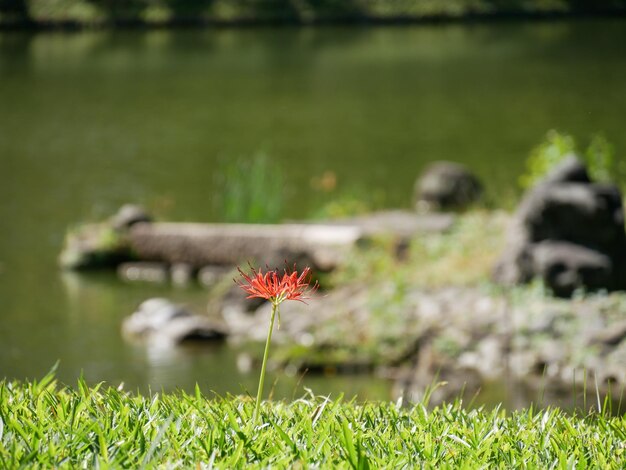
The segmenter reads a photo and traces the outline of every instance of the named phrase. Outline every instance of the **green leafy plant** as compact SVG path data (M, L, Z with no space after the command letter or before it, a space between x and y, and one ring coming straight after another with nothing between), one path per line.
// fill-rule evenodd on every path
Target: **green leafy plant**
M333 190L326 193L317 201L316 208L309 216L313 219L338 219L362 215L386 207L385 192L379 189L375 189L358 186L352 186Z
M342 194L336 196L330 201L326 203L318 209L313 212L311 218L316 219L338 219L360 215L367 213L371 211L370 206L367 202L362 199L349 194Z
M614 180L615 176L614 172L617 170L614 155L614 149L612 145L603 135L598 134L593 137L585 153L585 159L589 167L592 177L597 180L604 181Z
M281 168L264 153L258 153L251 158L232 160L222 165L217 183L220 188L220 195L217 199L218 205L217 211L223 221L229 222L250 223L269 223L278 222L282 215L284 203L284 177Z
M526 171L519 179L520 186L524 189L532 187L548 173L553 167L570 154L579 154L579 149L574 138L570 135L560 133L555 130L550 130L543 142L533 149L526 162ZM581 153L580 157L585 161L592 179L600 181L615 180L617 167L615 163L613 147L604 136L597 134L592 137L585 152Z

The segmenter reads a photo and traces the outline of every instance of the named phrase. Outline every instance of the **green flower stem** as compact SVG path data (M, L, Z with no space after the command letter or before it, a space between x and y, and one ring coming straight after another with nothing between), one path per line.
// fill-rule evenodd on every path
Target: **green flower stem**
M272 309L269 329L266 342L263 358L258 390L257 393L256 403L253 418L253 422L256 423L259 412L263 391L269 348L271 340L274 324L275 317L278 310L279 303L272 303Z

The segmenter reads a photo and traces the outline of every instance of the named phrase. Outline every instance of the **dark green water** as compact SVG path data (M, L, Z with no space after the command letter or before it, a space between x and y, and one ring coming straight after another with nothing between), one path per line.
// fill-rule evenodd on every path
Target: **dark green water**
M591 21L375 28L57 33L0 33L0 378L39 378L59 359L59 379L72 383L82 370L89 381L125 382L127 388L192 388L195 382L220 393L253 390L257 376L236 373L234 353L228 349L182 350L172 356L126 344L119 333L121 319L148 296L169 296L202 311L206 300L204 291L125 285L111 276L63 276L55 262L67 226L77 222L105 217L126 201L141 202L162 218L173 220L218 220L219 170L226 161L265 152L286 176L286 218L305 217L332 196L361 193L385 205L409 207L414 178L428 162L441 158L465 163L483 178L493 199L510 199L529 150L553 127L573 134L584 142L599 130L615 145L618 157L626 152L626 21ZM309 377L304 383L319 393L343 391L366 398L388 398L388 386L380 380L350 377L323 381ZM311 179L328 171L337 175L337 189L325 195L311 187ZM281 376L276 394L290 397L298 379Z

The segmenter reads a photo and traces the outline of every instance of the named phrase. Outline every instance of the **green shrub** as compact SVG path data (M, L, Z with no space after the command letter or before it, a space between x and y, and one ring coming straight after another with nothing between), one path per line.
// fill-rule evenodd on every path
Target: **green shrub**
M313 211L310 216L311 219L319 219L323 220L330 219L338 219L366 214L382 206L379 200L381 200L380 194L368 194L364 191L357 189L345 190L343 192L333 193L328 197L332 198L326 202L319 204L318 208Z
M218 205L217 211L222 221L237 223L271 223L278 222L282 216L284 204L284 178L282 169L264 153L257 153L252 158L232 160L223 164L216 183L220 189L219 196L216 200Z
M593 136L585 152L580 155L575 139L570 135L560 133L554 129L547 133L544 141L533 149L526 162L526 171L519 179L520 186L524 189L532 187L540 180L557 164L567 156L571 154L579 155L587 165L591 178L598 181L613 181L619 183L616 173L617 167L615 163L613 148L603 135L597 134Z

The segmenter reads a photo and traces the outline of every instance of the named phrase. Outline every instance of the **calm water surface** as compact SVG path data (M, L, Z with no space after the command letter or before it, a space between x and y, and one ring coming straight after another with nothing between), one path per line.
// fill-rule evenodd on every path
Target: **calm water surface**
M40 378L59 359L59 379L72 384L82 370L88 381L124 382L128 388L192 388L195 383L220 393L254 390L256 376L237 373L235 353L227 348L182 349L171 355L124 343L119 333L121 320L148 296L168 296L202 312L207 299L203 290L125 284L111 275L80 276L60 273L55 262L67 227L77 222L102 218L128 200L143 203L160 217L172 220L219 220L219 174L224 162L265 152L287 177L285 217L303 218L334 196L364 195L385 206L408 207L415 175L432 159L463 161L485 180L493 201L510 199L529 150L553 127L573 134L584 142L594 133L601 130L623 156L626 150L626 22L617 20L495 25L253 30L56 33L0 33L0 378ZM362 398L389 398L389 386L381 380L358 376L325 380L308 377L303 383L319 393L344 391ZM337 175L337 187L323 195L310 182L326 172ZM280 375L275 395L291 397L299 380Z

